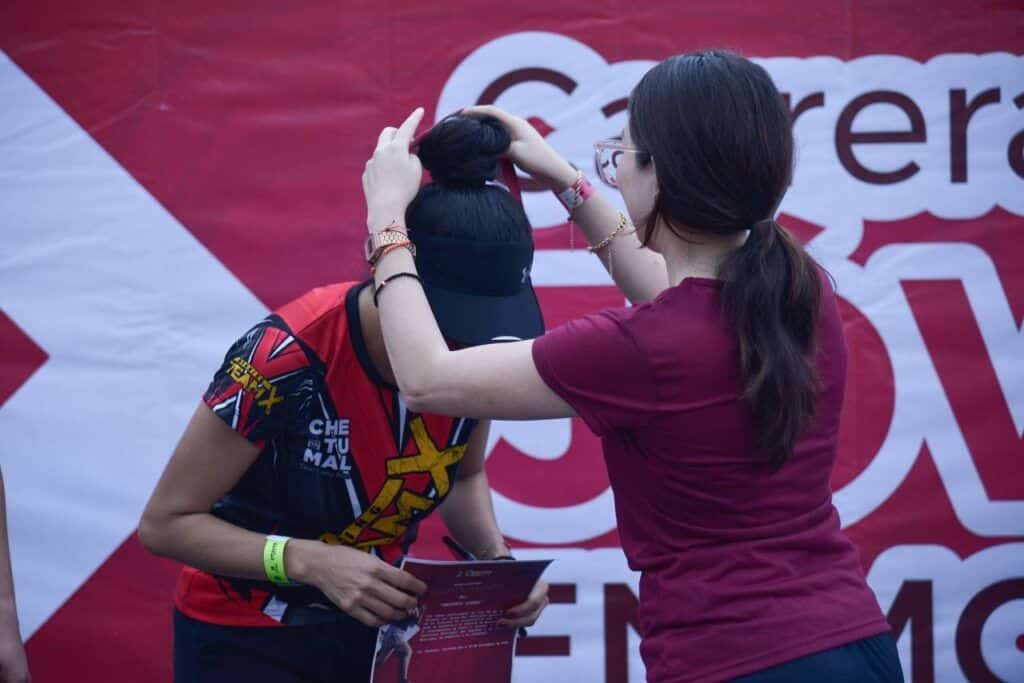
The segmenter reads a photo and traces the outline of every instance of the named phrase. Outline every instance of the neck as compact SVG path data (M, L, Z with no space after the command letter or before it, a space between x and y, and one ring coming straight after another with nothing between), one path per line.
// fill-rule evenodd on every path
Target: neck
M681 237L666 229L662 229L659 236L663 236L663 244L658 244L658 249L665 259L670 286L676 286L687 277L697 277L717 279L720 267L730 253L741 246L745 241L748 233L745 231L734 235L720 236L687 232L680 233Z
M373 302L373 285L372 281L368 286L364 287L358 296L358 307L362 336L372 364L380 377L394 386L396 382L387 353L381 329L378 311Z

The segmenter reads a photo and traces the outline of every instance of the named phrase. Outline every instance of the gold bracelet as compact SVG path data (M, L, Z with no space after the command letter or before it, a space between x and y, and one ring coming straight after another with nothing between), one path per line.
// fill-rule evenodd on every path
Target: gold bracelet
M609 245L618 235L623 234L628 223L626 216L621 212L619 212L619 221L618 225L613 232L596 245L588 247L588 249L592 254L600 251Z

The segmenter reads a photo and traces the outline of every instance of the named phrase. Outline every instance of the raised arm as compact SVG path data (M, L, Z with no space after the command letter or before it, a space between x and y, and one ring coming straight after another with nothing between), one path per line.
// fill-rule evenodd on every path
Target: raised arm
M513 162L551 190L560 191L567 189L576 181L578 171L555 150L528 121L492 106L478 106L465 109L463 114L494 117L504 125L512 139L509 155ZM610 243L596 253L616 284L630 301L638 303L652 300L669 285L665 261L660 255L642 246L636 235L630 232L617 235ZM599 245L615 230L619 222L619 211L596 190L574 213L573 220L580 228L590 245Z
M421 286L415 277L416 265L410 250L398 248L383 256L376 264L374 283L378 290L380 320L390 360L400 388L409 407L415 411L467 417L509 419L533 419L574 416L572 408L553 392L540 377L532 358L532 341L492 344L455 351L448 350ZM406 208L419 187L422 169L418 158L409 153L409 142L424 112L418 108L398 129L389 127L382 131L373 157L367 164L363 182L368 205L368 223L372 233L387 228L403 232Z

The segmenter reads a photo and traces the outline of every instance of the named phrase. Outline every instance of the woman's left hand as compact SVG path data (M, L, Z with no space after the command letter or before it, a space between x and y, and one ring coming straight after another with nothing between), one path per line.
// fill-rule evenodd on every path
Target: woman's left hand
M367 204L367 219L370 232L376 232L393 223L403 225L406 208L418 192L422 176L422 166L418 157L410 153L409 146L413 135L424 115L423 107L418 107L398 128L386 127L381 132L373 155L367 163L362 179L364 194Z
M506 610L502 619L498 621L498 626L513 628L532 626L537 620L544 609L549 604L548 591L548 584L543 581L538 581L525 602Z

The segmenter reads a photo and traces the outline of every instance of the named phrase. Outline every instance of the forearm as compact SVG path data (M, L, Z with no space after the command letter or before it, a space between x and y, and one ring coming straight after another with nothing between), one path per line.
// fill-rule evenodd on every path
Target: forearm
M233 525L206 512L169 515L161 519L143 518L139 531L139 535L147 549L155 554L173 559L201 570L220 575L255 580L266 580L263 558L263 551L267 536ZM300 583L312 583L312 569L317 553L324 545L318 541L295 539L288 541L285 551L285 569L290 579Z
M670 285L664 260L660 255L641 245L639 238L630 228L616 236L596 254L619 288L632 303L639 303L652 300ZM615 231L619 223L619 211L599 193L595 191L575 212L573 219L592 246L600 244Z
M595 253L617 285L631 302L638 303L651 300L668 287L667 269L663 258L658 254L642 246L637 235L629 228L615 236L608 245ZM618 228L620 212L596 189L588 199L575 210L572 219L584 234L589 245L594 246L600 244ZM558 174L548 181L553 190L561 191L573 185L578 176L578 171L566 162L562 160Z
M411 278L402 277L389 282L380 293L379 316L389 358L400 389L409 401L430 393L444 375L442 366L450 352L439 329L421 285ZM416 273L415 261L407 249L399 249L382 258L377 264L374 284L378 287L390 277L399 273Z
M498 527L495 516L489 483L485 472L481 471L459 480L440 509L443 520L454 538L481 559L487 559L508 554L508 547Z

